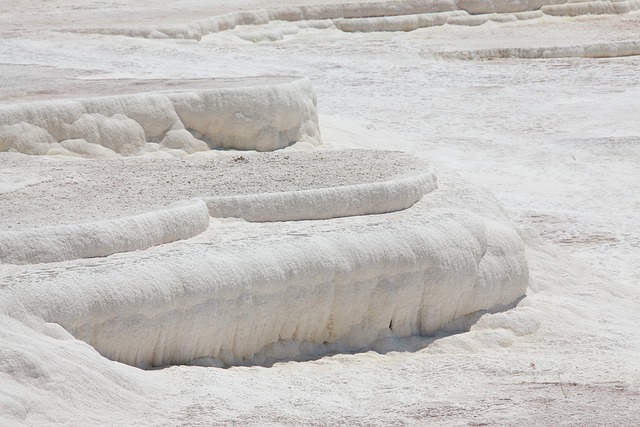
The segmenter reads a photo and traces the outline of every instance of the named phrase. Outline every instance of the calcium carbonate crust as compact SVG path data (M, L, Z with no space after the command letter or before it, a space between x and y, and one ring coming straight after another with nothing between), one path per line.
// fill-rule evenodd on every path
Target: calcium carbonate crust
M0 105L0 151L8 151L37 155L76 155L95 158L141 155L156 151L178 152L184 154L221 148L228 149L271 151L286 147L296 142L303 141L316 145L321 143L319 130L315 95L308 78L287 83L248 87L236 87L178 92L147 93L69 100L61 100Z

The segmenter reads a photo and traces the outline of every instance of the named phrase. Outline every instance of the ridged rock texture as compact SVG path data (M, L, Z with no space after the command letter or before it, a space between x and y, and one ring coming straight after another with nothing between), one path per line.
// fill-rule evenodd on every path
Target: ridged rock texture
M346 32L394 31L410 31L422 28L447 24L471 26L479 25L489 22L508 22L538 18L546 15L553 16L571 16L601 14L622 14L640 10L640 0L584 1L578 0L405 0L393 1L351 2L339 4L321 4L309 6L290 6L228 13L184 24L167 24L152 26L93 28L90 33L117 34L133 37L191 39L200 40L208 34L230 30L240 26L262 26L274 21L285 21L300 22L302 26L325 28L332 26ZM278 38L278 35L265 35L266 39Z
M229 149L270 151L286 147L296 142L303 141L316 145L320 143L315 95L309 81L304 79L286 83L258 86L218 88L169 93L144 93L70 100L60 100L0 105L0 151L10 151L36 155L74 154L89 157L111 157L141 155L146 151L165 150L180 150L181 154L217 149Z

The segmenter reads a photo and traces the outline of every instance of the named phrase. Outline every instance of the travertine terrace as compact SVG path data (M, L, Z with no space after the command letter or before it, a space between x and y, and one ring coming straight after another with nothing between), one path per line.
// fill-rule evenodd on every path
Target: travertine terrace
M43 3L6 0L0 9L0 425L555 425L636 425L640 420L639 241L636 217L640 195L639 1L537 0L283 1L271 0L81 2L77 0L54 0Z

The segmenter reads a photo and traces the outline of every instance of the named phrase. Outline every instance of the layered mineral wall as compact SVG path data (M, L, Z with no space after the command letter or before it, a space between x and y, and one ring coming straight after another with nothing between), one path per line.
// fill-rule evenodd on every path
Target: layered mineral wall
M60 100L0 105L0 151L10 151L38 155L54 154L81 155L92 157L133 156L158 149L179 150L184 154L218 148L265 151L280 149L299 141L304 141L314 144L320 143L315 95L309 81L303 79L287 83L261 86L224 88L182 92L144 93L70 100Z
M307 22L312 26L323 28L333 25L346 32L393 31L410 31L420 28L447 24L475 26L488 22L506 22L540 17L545 15L560 16L574 16L592 14L620 14L632 12L640 9L640 0L585 1L559 0L404 0L402 1L376 1L322 4L309 6L301 5L228 13L188 23L147 26L115 27L76 31L88 31L95 33L124 35L133 37L190 39L201 40L205 35L229 30L241 26L266 25L273 21Z

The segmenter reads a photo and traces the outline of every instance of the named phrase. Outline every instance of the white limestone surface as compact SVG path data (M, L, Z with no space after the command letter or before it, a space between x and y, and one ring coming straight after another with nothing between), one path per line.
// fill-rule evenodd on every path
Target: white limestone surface
M329 218L335 216L387 212L409 207L427 193L435 189L435 178L430 165L423 160L398 151L367 150L288 150L264 153L250 152L210 151L180 158L154 158L140 157L113 159L81 159L59 156L33 156L4 152L0 166L0 195L7 203L0 205L0 230L18 230L94 222L98 219L104 220L121 219L163 209L177 202L194 199L218 200L240 200L244 218L256 210L251 201L266 205L264 218L274 220L296 215L301 219L312 219L319 215ZM210 201L213 216L233 216L237 214L229 210L216 212ZM330 200L341 201L345 206L327 205Z
M55 154L103 157L142 155L145 151L180 150L183 154L217 148L266 151L283 148L299 141L317 144L321 142L318 129L316 98L309 81L303 79L287 83L248 87L236 87L167 93L142 93L107 97L8 104L0 106L0 150L40 155Z

